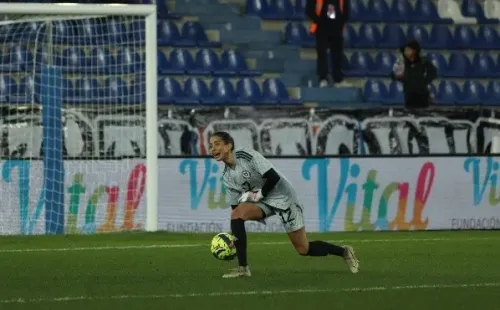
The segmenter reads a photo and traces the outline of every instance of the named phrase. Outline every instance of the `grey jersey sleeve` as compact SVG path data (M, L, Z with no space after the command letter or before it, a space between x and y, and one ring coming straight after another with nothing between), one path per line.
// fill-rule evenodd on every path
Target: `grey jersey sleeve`
M252 159L251 163L254 167L255 170L258 171L261 176L268 171L273 168L272 164L262 155L258 152L254 150L247 151L252 155Z

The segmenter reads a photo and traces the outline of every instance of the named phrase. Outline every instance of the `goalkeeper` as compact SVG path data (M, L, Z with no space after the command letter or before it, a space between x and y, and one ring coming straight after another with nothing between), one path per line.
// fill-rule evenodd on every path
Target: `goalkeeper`
M295 191L289 181L275 169L273 165L259 153L253 150L239 149L235 151L233 138L226 132L215 132L210 139L210 150L214 160L225 162L225 168L222 177L223 182L230 194L231 205L232 209L231 216L231 230L236 239L235 244L239 267L232 272L222 277L229 278L252 276L247 261L247 239L244 221L249 220L262 221L269 216L279 215L291 242L299 254L305 256L320 256L335 255L343 258L352 273L358 273L359 263L351 246L338 246L322 241L308 241L305 229L302 207L297 198Z

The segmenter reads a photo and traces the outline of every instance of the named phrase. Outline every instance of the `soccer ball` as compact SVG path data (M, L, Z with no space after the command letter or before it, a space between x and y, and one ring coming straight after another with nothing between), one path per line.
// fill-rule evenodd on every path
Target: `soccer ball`
M233 260L236 256L236 249L234 243L235 238L231 234L227 233L220 233L213 237L211 244L211 252L216 259L223 260Z

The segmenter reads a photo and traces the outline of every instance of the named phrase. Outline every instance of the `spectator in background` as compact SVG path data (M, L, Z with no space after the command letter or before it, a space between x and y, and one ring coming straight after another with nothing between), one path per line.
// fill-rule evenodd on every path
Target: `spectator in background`
M393 66L392 78L402 82L405 100L405 108L425 108L429 106L431 100L430 96L429 85L436 77L436 69L430 60L420 55L421 48L419 43L415 39L406 43L400 50L402 54L402 58Z
M332 69L332 77L335 85L341 87L351 86L343 80L342 66L343 46L344 41L343 36L343 30L345 25L349 18L349 4L347 0L307 0L306 7L306 14L311 20L310 32L314 34L316 38L317 66L317 72L320 82L320 87L328 87L328 69L327 50L330 49L330 53Z

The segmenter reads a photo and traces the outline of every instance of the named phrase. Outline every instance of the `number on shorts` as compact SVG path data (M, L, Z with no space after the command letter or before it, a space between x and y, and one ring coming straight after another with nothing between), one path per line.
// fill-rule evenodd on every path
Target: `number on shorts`
M281 217L283 223L289 223L296 219L294 218L292 218L292 213L290 208L289 208L285 210L281 210L277 211L278 215Z

